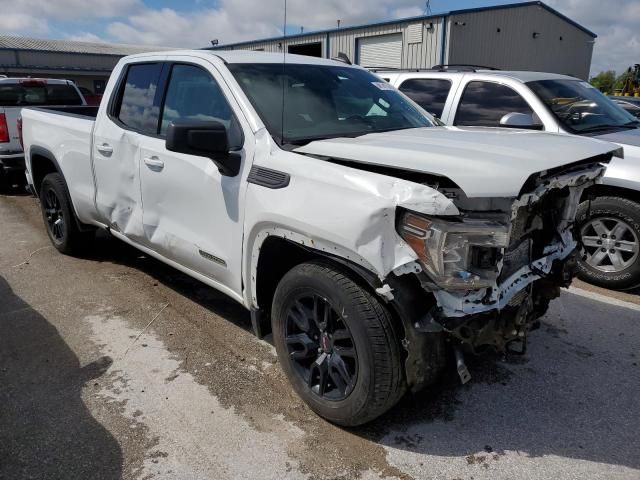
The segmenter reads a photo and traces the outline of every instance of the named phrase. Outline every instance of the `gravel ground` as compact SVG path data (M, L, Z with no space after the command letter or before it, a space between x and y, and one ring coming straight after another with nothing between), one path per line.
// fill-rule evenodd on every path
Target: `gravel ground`
M555 301L540 330L533 333L526 356L514 360L482 359L469 364L473 380L463 387L452 378L427 392L408 396L384 417L359 429L339 429L318 418L292 393L277 363L273 346L252 336L248 313L230 299L102 234L89 255L81 259L62 256L49 246L36 201L28 196L0 196L0 382L0 479L293 479L380 478L423 479L640 479L640 351L640 308L637 294L615 294L583 285Z

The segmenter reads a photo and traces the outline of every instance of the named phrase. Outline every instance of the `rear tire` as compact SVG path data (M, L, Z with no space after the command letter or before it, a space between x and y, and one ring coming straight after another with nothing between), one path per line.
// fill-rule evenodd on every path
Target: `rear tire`
M273 338L281 365L295 391L317 414L334 423L345 426L361 425L379 416L393 406L404 394L406 386L402 364L400 337L394 320L388 311L379 301L342 271L325 262L307 262L299 265L290 270L279 283L273 301L272 316Z
M86 250L95 235L93 231L84 232L80 231L66 186L62 177L59 173L52 173L45 176L42 182L40 192L40 201L43 217L49 238L56 249L66 255L76 255Z
M640 204L624 198L609 196L597 198L591 202L590 209L588 202L583 202L580 206L576 217L580 230L584 247L578 266L578 275L580 279L598 286L618 290L626 290L640 286Z

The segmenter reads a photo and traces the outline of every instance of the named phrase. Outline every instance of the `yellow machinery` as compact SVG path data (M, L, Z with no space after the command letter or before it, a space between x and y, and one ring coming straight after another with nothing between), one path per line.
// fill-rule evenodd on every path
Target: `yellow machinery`
M633 68L630 67L628 71L631 75L628 76L622 89L616 90L614 95L623 96L633 96L640 97L640 64L635 64Z

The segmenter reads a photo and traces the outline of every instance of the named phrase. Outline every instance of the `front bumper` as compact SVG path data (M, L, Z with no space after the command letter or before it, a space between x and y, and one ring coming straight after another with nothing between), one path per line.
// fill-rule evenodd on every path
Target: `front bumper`
M515 350L509 347L518 342L523 353L526 342L527 332L540 323L536 321L546 313L550 300L559 297L561 287L568 287L575 275L577 262L577 254L575 250L564 258L551 260L549 256L545 257L545 262L538 261L541 266L537 275L525 274L520 276L521 280L514 294L507 289L502 289L503 298L498 298L493 305L486 304L492 308L485 310L479 310L465 316L447 316L441 307L433 310L432 319L458 341L459 345L468 352L477 354L492 351L502 352ZM509 301L505 300L508 291Z

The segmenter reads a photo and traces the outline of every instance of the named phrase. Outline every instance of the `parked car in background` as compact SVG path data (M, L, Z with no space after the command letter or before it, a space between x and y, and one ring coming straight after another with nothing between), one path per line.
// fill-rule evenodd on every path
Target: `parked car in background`
M634 97L608 97L615 103L629 113L635 117L640 119L640 98Z
M31 78L0 78L0 190L5 189L15 183L24 183L24 176L25 166L23 149L20 140L18 121L21 109L28 106L45 106L86 105L84 98L73 82L66 80Z
M82 86L78 86L78 88L84 97L87 105L92 106L99 106L102 98L102 94L96 94L87 88Z
M603 185L596 185L585 192L579 214L584 252L579 264L581 278L594 284L615 289L630 289L640 285L640 121L586 82L569 76L534 72L516 72L478 69L466 66L452 66L423 71L375 71L379 75L448 125L464 127L493 127L531 129L555 133L602 139L615 142L624 147L624 159L617 158L608 166Z
M44 223L54 247L70 255L86 246L96 228L109 230L115 237L221 291L251 310L254 329L259 336L271 330L279 359L294 389L315 412L340 425L358 425L373 419L396 403L408 387L416 391L436 381L448 360L455 364L462 382L470 380L463 358L464 352L523 351L528 332L574 275L577 240L575 216L582 191L600 180L605 164L622 149L611 143L576 137L494 129L459 129L437 126L433 118L376 76L360 67L308 56L288 55L285 66L279 53L194 51L147 53L124 58L115 66L101 106L23 109L23 129L29 183L40 199Z

